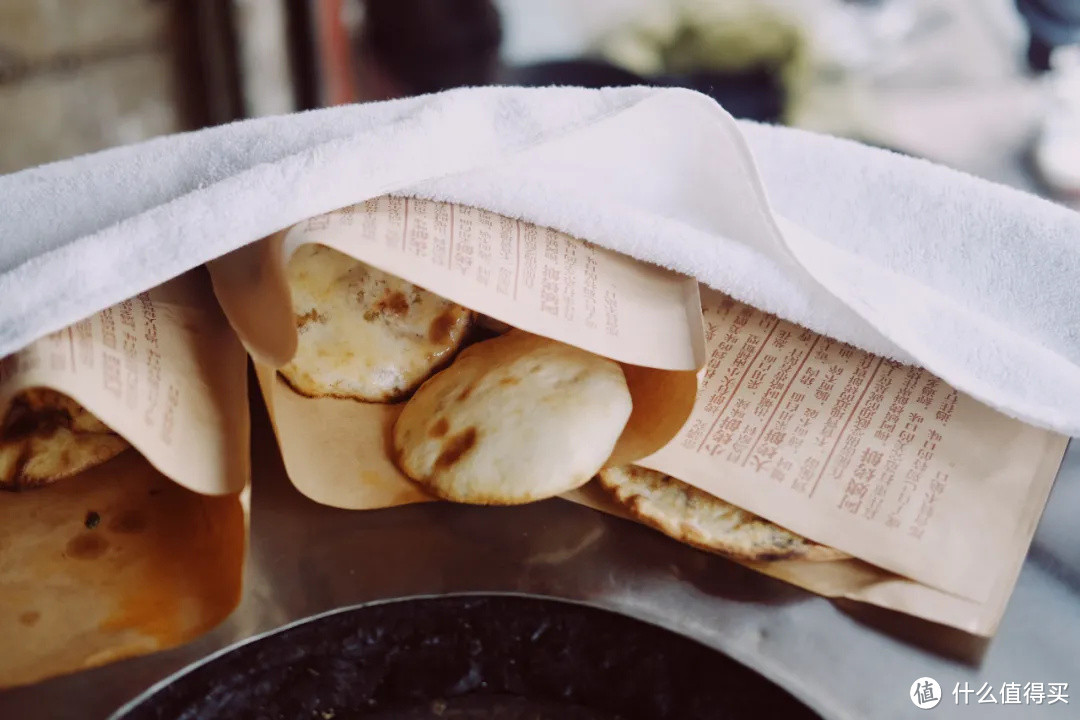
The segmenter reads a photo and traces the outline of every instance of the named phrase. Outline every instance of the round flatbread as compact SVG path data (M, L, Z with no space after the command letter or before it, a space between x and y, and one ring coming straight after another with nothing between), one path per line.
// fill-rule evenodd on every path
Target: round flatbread
M110 459L129 447L128 443L80 405L65 395L49 389L35 388L24 391L13 399L0 430L0 489L16 490L41 486L76 474Z
M392 431L396 458L401 471L439 497L465 503L496 505L521 504L554 496L585 484L608 459L631 413L632 400L619 364L572 346L513 329L505 335L470 346L446 369L424 383L404 408Z
M407 396L432 373L449 362L465 340L473 315L465 308L395 276L390 275L325 246L310 244L299 247L286 267L299 339L298 349L292 361L280 369L280 373L297 392L314 397L340 397L372 402L393 402Z
M601 469L598 481L637 519L682 542L740 560L757 562L796 559L815 561L830 561L850 557L841 551L812 541L672 477L656 471L634 466Z

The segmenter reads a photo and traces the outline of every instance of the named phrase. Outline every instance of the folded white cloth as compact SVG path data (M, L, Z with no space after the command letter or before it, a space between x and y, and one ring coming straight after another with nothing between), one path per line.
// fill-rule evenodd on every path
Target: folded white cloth
M919 363L966 392L1016 417L1072 435L1080 435L1080 215L1045 201L918 160L811 133L737 122L710 100L689 91L636 88L612 90L487 88L253 120L119 148L0 177L0 356L88 314L297 221L392 191L471 204L552 227L689 274L733 296L828 335L897 359Z

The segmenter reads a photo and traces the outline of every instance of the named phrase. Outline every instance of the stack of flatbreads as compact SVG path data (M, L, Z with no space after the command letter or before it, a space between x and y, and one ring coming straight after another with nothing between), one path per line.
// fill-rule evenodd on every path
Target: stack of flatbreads
M616 362L572 346L501 325L419 287L321 245L307 243L294 252L287 269L299 342L294 359L278 371L291 388L306 396L345 398L372 403L405 403L392 430L393 459L401 472L435 496L457 502L490 505L520 504L558 496L596 479L612 498L640 520L684 542L742 560L806 559L831 561L844 555L790 532L671 477L638 467L604 467L631 415L632 400L622 368Z
M368 403L404 403L392 431L393 461L404 474L436 497L458 502L491 505L521 504L561 495L596 479L612 499L639 520L686 543L743 560L805 559L830 561L844 555L788 531L676 479L644 468L605 466L630 417L633 402L620 364L570 345L511 328L329 248L310 243L299 248L288 263L288 274L299 341L295 357L278 371L292 389L305 396L345 398ZM46 485L103 463L130 447L127 442L71 398L50 389L32 388L14 397L0 427L0 489L19 490Z

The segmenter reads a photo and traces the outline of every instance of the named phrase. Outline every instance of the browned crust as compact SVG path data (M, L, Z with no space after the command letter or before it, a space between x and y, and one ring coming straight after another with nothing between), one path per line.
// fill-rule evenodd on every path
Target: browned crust
M24 390L14 398L0 427L0 448L17 449L16 458L8 473L0 479L0 490L19 491L44 487L57 481L77 475L90 468L103 463L127 449L130 445L115 432L81 431L75 430L75 413L84 413L104 428L104 424L66 394L48 387L32 387ZM106 456L87 464L75 466L67 471L38 476L28 477L25 468L33 458L33 443L35 439L47 438L63 428L77 438L114 438L121 441L122 445ZM62 463L69 462L65 448Z
M0 445L19 443L21 447L16 461L7 477L0 478L0 491L11 491L16 492L41 488L52 484L58 481L72 477L108 461L130 448L130 444L119 447L107 456L83 466L73 467L70 471L54 473L46 476L28 477L25 473L25 468L31 459L30 437L11 441L0 440ZM117 433L75 433L80 437L102 436L122 439Z
M433 478L418 478L412 477L398 464L399 470L426 492L442 500L463 504L482 506L503 507L517 506L552 499L548 496L540 497L535 496L521 497L510 500L504 495L494 495L483 493L471 492L467 495L456 494L450 488L440 487L433 483ZM576 479L573 487L566 488L565 493L585 485L590 480L592 476L585 476L584 478Z
M646 500L640 493L628 491L618 483L607 480L603 471L597 477L600 485L623 506L636 520L685 544L741 562L768 562L795 559L818 562L846 559L851 556L834 548L807 540L807 545L786 551L751 553L735 548L716 539L704 536L694 527L683 522L671 521L647 512L642 507ZM703 492L689 485L691 491Z
M383 400L378 400L360 397L355 395L330 392L322 393L314 393L306 391L297 385L282 369L278 369L277 374L284 382L288 388L300 396L313 399L328 398L342 400L351 400L357 402L369 404L392 404L406 400L412 393L411 391L392 395Z
M396 393L391 393L380 399L349 394L329 392L323 393L312 393L301 388L280 367L276 373L292 391L301 396L314 399L327 398L352 401L371 404L394 404L407 401L419 388L423 383L446 368L472 344L467 341L469 334L475 326L475 312L464 307L468 320L465 336L454 352L449 353L431 368L430 372L416 381L412 387Z
M10 473L5 477L0 479L0 489L11 491L18 491L40 487L47 485L60 478L28 480L24 475L25 465L29 462L30 456L29 442L21 442L20 451Z

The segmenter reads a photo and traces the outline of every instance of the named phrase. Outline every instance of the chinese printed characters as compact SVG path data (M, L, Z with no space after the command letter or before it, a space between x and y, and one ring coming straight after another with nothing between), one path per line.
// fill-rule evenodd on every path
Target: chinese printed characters
M162 354L158 334L159 309L147 291L136 296L79 321L68 328L52 333L19 352L0 360L0 380L46 367L49 372L91 378L88 382L100 387L116 401L140 416L146 428L154 432L165 446L173 444L176 419L183 399L179 384L162 373Z
M378 245L415 261L446 270L508 301L525 303L548 317L601 332L612 338L619 338L621 313L618 293L608 278L601 277L597 246L548 228L542 228L480 209L413 198L382 196L331 214L309 219L303 224L306 232L326 231L333 222L359 229L358 240Z
M955 705L993 704L1008 705L1040 705L1069 704L1068 682L1004 682L996 690L993 684L984 681L977 689L966 681L956 683L951 693ZM930 709L935 707L943 700L941 685L932 677L921 677L913 682L909 691L909 698L914 705L921 709Z
M1028 705L1051 705L1059 703L1069 704L1068 682L1003 682L996 691L991 683L984 682L976 690L966 681L955 685L952 691L954 702L959 705L977 704Z
M929 677L923 677L916 680L912 685L910 689L910 699L915 706L921 709L930 709L937 706L940 702L942 697L940 684L934 679Z
M901 365L807 330L725 297L720 303L703 309L710 355L701 377L698 402L703 411L681 434L682 447L810 498L824 486L836 487L836 508L862 520L920 541L949 482L949 468L934 459L960 395L924 369Z
M419 198L386 195L299 222L265 247L279 256L266 261L286 261L298 246L311 243L321 244L501 323L548 337L631 364L682 371L698 370L703 362L704 350L698 283L691 278L613 251L558 230L478 208Z

